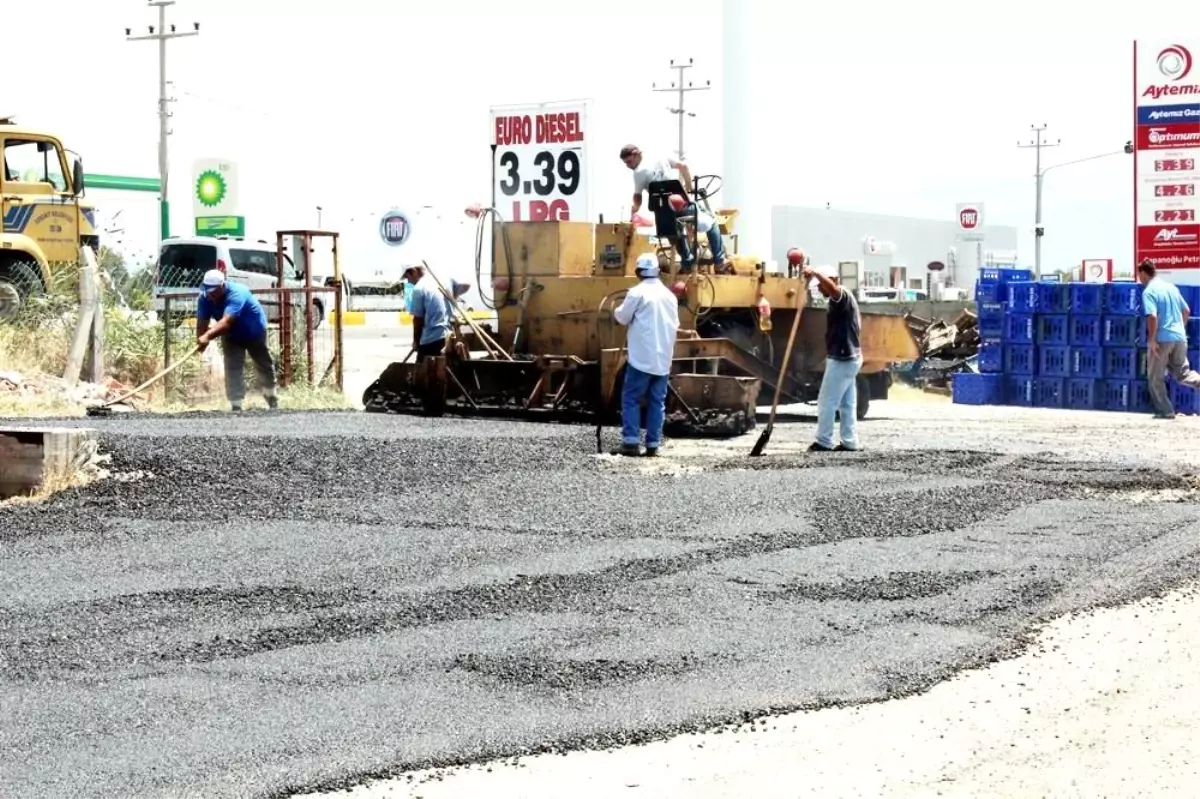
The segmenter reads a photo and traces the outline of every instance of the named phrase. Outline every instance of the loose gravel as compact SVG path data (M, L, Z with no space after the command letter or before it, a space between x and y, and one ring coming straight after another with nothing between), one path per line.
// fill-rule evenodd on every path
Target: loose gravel
M1198 573L1200 544L1195 478L1186 467L1103 456L1088 461L1008 446L994 437L978 448L932 449L933 424L910 422L902 439L893 420L863 423L864 439L886 424L890 439L875 452L794 455L811 426L777 427L766 459L746 458L756 432L737 445L681 445L658 461L597 457L589 428L339 413L254 412L73 421L99 430L114 477L39 504L0 508L0 796L283 796L426 767L573 748L619 746L792 709L875 701L924 689L958 671L1014 654L1041 619L1160 592Z

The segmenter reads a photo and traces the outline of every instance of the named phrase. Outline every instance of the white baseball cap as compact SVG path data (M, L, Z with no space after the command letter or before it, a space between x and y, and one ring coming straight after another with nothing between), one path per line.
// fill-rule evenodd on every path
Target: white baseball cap
M203 278L202 284L205 290L219 287L224 285L226 281L226 277L224 273L217 269L213 269L206 272Z
M635 271L643 277L658 277L659 273L659 269L658 256L653 253L646 253L639 256L636 263Z

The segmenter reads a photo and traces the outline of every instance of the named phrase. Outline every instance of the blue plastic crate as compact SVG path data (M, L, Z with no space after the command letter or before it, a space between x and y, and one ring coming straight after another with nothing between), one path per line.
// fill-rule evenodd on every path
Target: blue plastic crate
M1074 314L1101 314L1104 308L1105 284L1099 283L1070 283L1069 287L1070 295L1070 312Z
M980 347L978 354L978 368L981 373L1000 373L1004 371L1004 349L1002 344L985 342Z
M1168 383L1169 394L1176 413L1187 415L1195 415L1200 414L1200 391L1181 384L1172 379Z
M1038 376L1067 378L1070 374L1071 359L1070 354L1070 348L1065 346L1044 346L1039 348L1039 367Z
M999 374L978 374L967 372L961 372L952 375L952 401L957 404L976 405L988 405L1001 404L1003 400L1004 377Z
M1200 286L1184 286L1182 285L1177 287L1190 310L1191 315L1195 316L1200 313Z
M1101 407L1105 410L1112 411L1131 411L1133 381L1127 380L1115 380L1107 379L1101 381L1102 391Z
M979 270L977 281L979 283L997 284L1004 287L1009 283L1015 281L1026 281L1032 279L1032 271L1027 269L987 267Z
M1186 324L1186 331L1189 348L1193 348L1200 347L1200 317L1196 318L1190 318Z
M1067 381L1065 405L1069 408L1077 410L1094 410L1102 407L1103 396L1100 387L1101 381L1095 379L1081 378L1074 378Z
M1059 346L1069 345L1069 315L1042 315L1037 318L1037 341L1038 345Z
M1056 377L1038 377L1036 383L1036 390L1035 407L1060 408L1064 406L1065 398L1065 379Z
M1028 407L1035 405L1037 378L1025 375L1011 375L1006 377L1007 386L1006 400L1007 404Z
M1006 311L1006 304L1002 302L992 302L982 301L977 303L976 313L978 318L982 320L986 318L992 319L997 318L1003 318Z
M1119 348L1113 347L1104 349L1103 376L1107 379L1132 380L1138 378L1138 360L1139 350L1132 348Z
M1104 350L1099 347L1072 347L1070 353L1070 377L1075 378L1085 378L1098 379L1104 377Z
M1189 366L1192 370L1200 371L1200 349L1189 349L1187 354Z
M1009 308L1015 313L1026 313L1038 311L1039 283L1031 281L1017 281L1009 283L1007 296Z
M1004 340L1006 331L1006 322L1004 317L980 317L977 322L980 339L985 342L994 342L998 343Z
M1034 314L1026 313L1010 313L1005 316L1004 338L1005 344L1035 344L1037 327L1036 322L1037 318Z
M1135 347L1141 344L1141 334L1144 324L1143 318L1135 316L1126 316L1110 314L1105 314L1102 318L1102 345L1106 347Z
M1057 314L1070 312L1071 306L1071 297L1069 284L1043 282L1038 285L1038 310L1043 313Z
M1112 282L1105 284L1105 291L1104 310L1110 314L1135 316L1141 314L1142 304L1141 300L1143 288L1138 282Z
M1137 413L1148 413L1153 411L1153 403L1150 397L1148 382L1145 380L1135 380L1131 382L1131 397L1129 411Z
M975 286L975 299L977 303L986 302L1004 302L1007 298L1007 292L1005 286L999 283L991 282L977 282Z
M1099 346L1102 341L1102 327L1101 323L1102 317L1098 314L1072 314L1069 318L1069 345L1074 346Z
M1004 348L1003 363L1003 369L1006 374L1013 375L1025 375L1032 376L1037 374L1038 368L1038 352L1036 347L1032 345L1016 345L1006 344Z

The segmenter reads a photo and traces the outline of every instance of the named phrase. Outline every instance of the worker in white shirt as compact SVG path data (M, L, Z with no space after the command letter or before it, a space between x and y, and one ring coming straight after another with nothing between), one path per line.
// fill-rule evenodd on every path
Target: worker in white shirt
M679 324L678 299L660 280L658 258L655 254L642 254L637 260L635 270L640 282L628 291L624 300L614 311L616 322L627 327L627 362L624 372L622 407L622 444L619 455L640 456L641 428L641 403L646 401L645 456L656 456L661 445L669 376Z

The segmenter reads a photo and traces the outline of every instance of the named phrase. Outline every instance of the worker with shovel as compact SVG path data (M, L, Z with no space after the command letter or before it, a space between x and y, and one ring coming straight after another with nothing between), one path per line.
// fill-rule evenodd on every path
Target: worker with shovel
M853 295L838 283L835 273L827 269L819 271L805 266L803 273L805 279L816 283L818 290L828 301L826 335L826 358L823 376L818 396L818 422L816 439L808 451L852 451L858 449L856 425L857 417L857 378L863 362L860 344L861 316L857 301ZM840 443L835 447L833 442L835 413L840 415Z
M644 254L638 257L635 270L640 282L628 291L624 300L613 312L616 322L627 327L627 362L624 373L622 404L622 445L617 454L635 456L640 455L641 427L641 402L646 400L645 456L657 456L662 440L669 377L679 325L678 298L660 281L658 257L654 254Z
M275 365L267 343L267 318L262 306L246 286L227 281L224 272L214 269L204 275L201 294L197 303L197 347L202 353L215 338L222 338L227 398L233 411L241 411L245 392L244 367L247 354L252 359L269 408L277 408Z
M412 266L405 270L402 278L412 286L410 312L413 319L413 345L416 351L418 363L427 357L443 355L447 340L453 332L454 308L450 299L443 294L439 285L432 277L427 275L424 266ZM456 301L472 287L469 283L452 280L450 292Z

